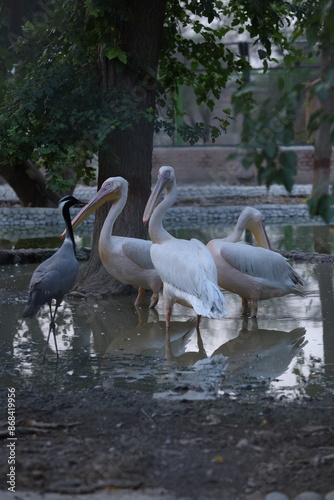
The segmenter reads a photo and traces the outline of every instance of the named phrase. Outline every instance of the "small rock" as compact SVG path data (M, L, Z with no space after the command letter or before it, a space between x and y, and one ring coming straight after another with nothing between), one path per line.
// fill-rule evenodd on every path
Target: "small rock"
M294 500L323 500L323 496L320 494L316 492L310 491L304 491L306 492L302 492L295 497L294 496Z
M289 500L289 497L283 493L275 491L270 493L265 496L265 500Z
M244 438L240 440L239 440L237 444L236 443L236 448L241 449L246 447L250 444L249 443L248 439Z

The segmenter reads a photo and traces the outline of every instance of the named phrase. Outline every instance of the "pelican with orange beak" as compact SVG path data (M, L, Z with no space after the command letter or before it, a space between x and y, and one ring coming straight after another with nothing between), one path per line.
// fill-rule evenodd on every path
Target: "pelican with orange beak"
M102 263L106 270L116 279L125 284L129 284L138 287L138 294L135 303L136 306L140 306L144 300L145 290L153 290L149 308L155 307L159 299L159 292L162 288L162 282L152 262L150 255L151 242L147 240L122 236L117 236L112 234L114 223L126 204L128 192L128 183L123 177L109 177L102 185L100 189L89 202L77 215L72 221L72 227L75 228L102 205L109 201L114 201L103 225L100 236L98 245L99 255Z

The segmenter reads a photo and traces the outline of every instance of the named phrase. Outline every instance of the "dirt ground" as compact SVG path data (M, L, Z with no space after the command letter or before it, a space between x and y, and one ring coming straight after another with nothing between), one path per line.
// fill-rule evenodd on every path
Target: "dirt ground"
M311 490L324 494L334 489L333 469L334 451L333 414L334 404L332 396L321 400L305 398L290 402L276 400L260 391L246 390L234 399L224 395L219 400L201 401L180 400L171 402L153 399L147 394L135 391L116 389L101 391L89 389L72 392L58 392L34 389L29 391L16 390L17 490L66 493L70 494L89 493L102 489L130 488L141 492L148 488L163 488L177 497L186 497L194 499L262 499L267 492L282 491L291 498L302 491ZM6 450L2 447L1 478L7 477ZM7 407L7 390L1 389L1 408ZM180 391L186 391L187 387L180 387Z

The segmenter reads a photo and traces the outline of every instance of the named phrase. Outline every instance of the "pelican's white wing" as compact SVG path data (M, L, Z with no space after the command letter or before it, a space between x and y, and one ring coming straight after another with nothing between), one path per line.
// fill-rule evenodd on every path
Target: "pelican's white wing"
M197 246L199 259L205 271L207 278L216 282L218 281L217 269L213 258L210 252L206 246L200 241L196 239L191 239L190 241Z
M227 302L217 286L217 273L213 259L210 253L202 243L197 240L179 240L174 238L166 241L162 244L153 244L151 250L151 255L154 266L163 282L173 288L173 292L177 298L192 305L197 314L215 318L222 318L226 313L224 306Z
M304 282L300 275L294 270L283 256L273 251L262 248L249 245L226 242L221 244L220 252L223 259L234 268L245 274L258 278L271 283L289 283L298 290L298 286L303 286Z
M142 240L134 238L124 238L124 241L122 243L122 248L126 256L139 266L144 269L153 269L154 267L151 257L150 253L152 242L148 240Z

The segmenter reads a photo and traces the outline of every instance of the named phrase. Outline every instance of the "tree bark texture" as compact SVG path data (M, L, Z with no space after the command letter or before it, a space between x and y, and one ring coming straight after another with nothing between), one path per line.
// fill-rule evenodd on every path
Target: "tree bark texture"
M43 173L29 160L24 164L16 164L12 165L0 163L0 174L16 193L22 206L27 207L47 207L54 208L58 206L58 202L61 197L68 194L72 194L74 190L74 186L64 192L56 192L48 187ZM75 173L72 166L64 167L63 178L69 180L75 180Z
M27 207L56 207L59 199L59 196L47 187L43 176L38 169L28 162L27 165L18 164L12 165L4 164L0 164L0 174L12 188L17 195L22 206Z
M147 0L129 0L125 3L130 7L132 15L130 20L121 22L117 27L117 37L121 49L125 51L128 58L127 63L120 72L114 62L103 59L100 63L100 67L103 89L114 87L127 91L132 98L133 110L146 110L155 106L155 86L153 82L157 72L166 6L166 0L153 1ZM108 136L99 153L99 166L98 189L107 177L122 176L129 182L128 200L124 209L116 221L113 234L147 239L147 230L142 223L142 215L151 190L151 178L154 124L143 118L139 123L133 122L130 129L114 131ZM133 288L120 283L108 274L101 263L98 253L98 241L101 229L110 208L110 203L104 205L96 212L91 255L89 262L77 282L76 289L84 293L116 294L128 292Z
M324 120L315 134L314 149L314 164L313 173L312 196L322 194L328 194L330 179L330 174L332 147L330 132L331 125L328 120ZM322 49L321 58L321 76L323 80L327 80L327 73L331 71L334 65L334 58L333 47L329 46ZM334 87L331 86L326 94L325 98L321 102L321 106L324 111L326 117L332 118L334 111Z

